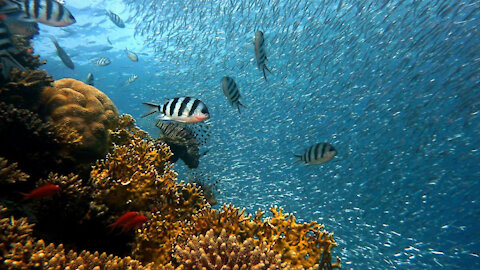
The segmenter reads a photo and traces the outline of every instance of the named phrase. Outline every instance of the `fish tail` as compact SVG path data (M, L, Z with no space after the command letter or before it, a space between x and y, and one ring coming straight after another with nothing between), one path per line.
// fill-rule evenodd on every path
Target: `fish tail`
M1 5L0 3L0 12L1 14L16 13L20 10L22 6L20 2L21 1L11 0L3 0L2 3Z
M145 117L153 114L160 111L160 105L152 103L146 102L141 103L145 105L146 105L152 108L152 111L151 111L146 114L140 117L143 118Z
M29 193L25 193L21 192L19 193L23 196L23 200L29 200L31 198L31 194Z
M302 155L300 155L294 154L294 156L298 159L292 164L297 164L302 162Z
M265 65L262 69L265 80L268 81L267 78L265 71L266 68Z
M246 106L239 101L238 100L237 108L239 113L241 113L240 108L241 107L248 108Z
M271 75L272 73L266 65L264 65L264 69L266 69Z

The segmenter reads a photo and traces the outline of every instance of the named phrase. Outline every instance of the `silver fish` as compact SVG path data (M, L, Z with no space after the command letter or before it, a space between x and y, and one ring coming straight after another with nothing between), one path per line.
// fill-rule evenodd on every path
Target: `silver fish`
M94 77L92 73L90 72L87 76L86 81L85 79L85 83L89 85L94 86Z
M102 57L98 59L93 61L92 63L98 66L106 66L110 64L111 64L111 62L109 58L107 57Z
M138 58L137 54L133 53L135 52L129 51L126 47L125 52L130 60L134 62L138 62Z
M238 88L235 82L231 77L226 76L222 78L222 89L224 94L230 102L232 106L236 105L239 113L240 113L240 106L245 107L247 107L238 100L241 96Z
M76 22L75 18L67 8L57 1L53 0L3 0L0 6L0 13L2 13L4 9L3 6L16 7L16 9L6 9L10 12L15 12L19 15L17 19L29 22L37 22L51 26L61 27L70 25Z
M254 47L255 57L256 58L258 67L263 73L265 80L267 80L266 74L265 70L266 70L271 73L271 72L268 68L265 63L267 59L264 44L265 40L264 39L264 35L262 31L257 31L255 37Z
M116 14L108 10L106 10L106 14L113 23L117 26L124 29L125 25L122 19Z
M12 67L16 68L22 71L26 70L16 59L12 57L11 53L18 53L18 49L14 46L11 39L11 35L8 29L3 20L0 20L0 62L2 73L3 78L7 78L10 73Z
M307 149L306 149L304 153L300 155L296 155L294 156L300 159L296 162L300 162L302 161L307 164L321 164L330 161L333 157L337 155L337 151L336 150L331 144L327 143L319 143L314 145L313 145Z
M51 39L55 46L57 51L56 52L59 57L64 64L69 68L73 70L74 68L74 64L68 55L65 51L52 36Z
M176 97L168 100L162 105L144 102L143 104L150 106L153 110L141 117L145 117L159 111L160 115L159 119L169 121L167 120L175 121L183 123L195 123L203 121L209 119L210 115L206 105L201 101L197 99L190 97Z

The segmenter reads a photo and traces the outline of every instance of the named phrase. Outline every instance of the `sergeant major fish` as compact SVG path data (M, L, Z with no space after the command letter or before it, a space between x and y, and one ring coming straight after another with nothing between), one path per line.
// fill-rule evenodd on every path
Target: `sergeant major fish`
M267 59L264 44L264 35L262 31L257 31L255 37L254 47L255 57L257 61L257 65L258 67L263 73L265 80L267 80L266 74L265 70L266 70L271 73L271 72L268 68L265 63Z
M92 63L98 66L106 66L110 64L111 64L111 62L109 58L105 57L102 57L96 60L92 61Z
M86 81L85 79L85 83L89 85L94 86L94 77L92 73L90 72L87 76Z
M65 51L52 36L51 39L56 48L57 51L56 52L59 57L64 64L69 68L73 70L74 68L74 64L68 55Z
M106 14L113 23L120 28L124 28L125 26L125 25L122 19L116 14L108 10L106 10Z
M232 106L236 105L239 113L240 113L240 106L247 107L238 100L241 96L238 88L233 78L226 76L222 78L222 89L224 94L228 99L230 102Z
M126 47L125 52L130 60L134 62L138 62L138 58L137 54L133 53L135 52L129 51Z
M337 155L337 151L336 150L331 144L327 143L320 143L313 145L307 149L306 149L304 153L300 155L296 155L294 156L300 159L296 161L298 162L304 161L307 164L321 164L330 161L333 157Z
M125 86L130 84L134 82L138 77L138 75L134 74L130 76L127 80L124 85L125 85Z
M141 117L145 117L154 113L160 112L159 120L170 120L185 123L195 123L203 121L209 119L210 117L207 107L203 102L197 99L190 97L176 97L168 100L162 105L144 102L144 104L153 108L153 110Z
M52 26L61 27L70 25L76 22L74 17L67 8L57 1L53 0L2 0L2 4L0 4L0 13L7 13L19 15L17 19L29 22L37 22Z
M0 61L2 73L3 78L7 78L10 73L12 66L22 71L26 70L10 53L18 53L18 49L14 46L11 39L11 35L8 29L3 20L0 20Z

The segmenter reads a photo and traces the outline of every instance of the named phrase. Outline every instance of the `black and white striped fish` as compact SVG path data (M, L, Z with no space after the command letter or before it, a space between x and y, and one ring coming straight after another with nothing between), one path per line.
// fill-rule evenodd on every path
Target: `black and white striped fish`
M14 46L11 39L11 35L6 25L3 20L0 20L0 65L2 72L2 76L6 79L10 73L11 69L14 68L24 71L25 69L10 53L18 53L18 49Z
M122 19L116 14L108 10L106 10L106 14L113 23L120 28L124 28L125 26L125 25Z
M159 120L168 120L180 122L185 123L195 123L203 121L209 119L210 115L206 105L201 101L197 99L190 97L176 97L168 100L162 105L144 102L143 104L148 105L154 109L141 117L145 117L154 113L160 112Z
M230 102L232 106L236 105L239 113L240 113L240 106L247 107L238 100L241 96L238 87L235 82L233 78L226 76L222 78L222 89L224 94L228 99Z
M266 74L265 70L271 73L271 71L267 68L266 63L265 63L267 59L264 44L265 40L264 39L264 35L262 31L257 31L255 36L254 49L255 53L255 57L257 61L257 65L258 67L263 73L265 80L267 80Z
M61 27L70 25L76 22L76 20L67 8L59 2L55 0L2 0L2 4L0 4L0 13L18 13L18 19L24 21L42 23L51 26Z
M110 64L111 64L111 62L109 58L107 57L102 57L98 59L93 61L92 63L98 66L106 66Z
M57 51L56 52L59 57L64 64L69 68L73 70L74 68L74 64L68 55L65 51L58 43L56 39L52 37L50 37L55 46Z
M305 151L302 155L296 155L294 156L300 159L296 162L300 162L302 161L307 164L321 164L330 161L333 157L337 155L337 151L336 150L331 144L327 143L320 143L313 145L307 149Z
M163 136L172 140L176 140L180 139L186 141L188 145L196 145L196 147L206 144L210 134L209 128L206 122L201 122L195 125L191 125L170 121L166 121L158 120L156 125L161 131Z
M94 77L92 73L90 72L87 76L85 83L89 85L94 86Z
M125 86L130 84L134 82L138 77L138 75L134 74L130 76L124 84Z

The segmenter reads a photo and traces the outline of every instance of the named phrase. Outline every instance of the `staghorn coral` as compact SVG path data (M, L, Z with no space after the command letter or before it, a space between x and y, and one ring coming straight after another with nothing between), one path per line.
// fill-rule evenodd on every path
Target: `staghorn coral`
M70 171L76 166L74 160L65 153L70 149L75 147L80 138L78 134L70 128L65 126L58 127L51 124L43 122L38 115L28 110L15 108L2 102L0 105L0 155L10 160L17 161L20 169L33 177L34 179L46 176L51 171L57 171L61 170Z
M180 270L211 269L218 269L229 270L233 269L248 270L292 269L288 262L282 262L281 255L271 250L264 246L255 246L253 238L248 238L242 242L238 240L235 235L228 235L224 228L218 237L211 228L205 235L193 236L186 244L176 245L174 258L181 264L175 269Z
M0 88L0 100L10 104L14 105L18 108L33 110L35 110L41 93L46 86L50 86L53 80L44 70L29 70L23 72L17 69L13 69L10 74L8 81L3 84Z
M304 267L309 268L329 269L339 266L339 262L334 264L331 263L331 258L330 251L336 244L333 239L332 235L323 230L324 226L313 222L300 224L296 222L294 216L290 214L283 214L282 209L273 206L270 210L273 216L262 221L261 219L265 212L258 211L253 217L244 215L244 211L229 205L224 205L220 211L205 207L197 214L193 218L189 226L185 226L185 229L176 241L187 241L191 236L205 233L212 228L217 235L224 229L230 234L237 236L241 242L249 238L253 238L255 244L277 252L282 255L282 260L290 263L292 268Z
M135 270L139 270L162 269L153 267L152 263L144 266L139 262L128 257L122 258L104 253L96 252L92 253L84 250L79 253L65 250L62 244L58 245L51 244L47 245L44 240L36 240L32 235L32 229L33 225L29 224L25 218L16 219L12 216L6 217L7 208L0 206L0 268L3 269L2 265L9 269L23 269L27 270L32 269L82 269Z
M117 126L115 130L110 130L111 141L117 145L128 145L131 140L140 140L144 139L146 140L150 140L149 134L140 129L135 125L135 121L132 116L127 114L121 115ZM110 152L114 149L112 144Z
M29 175L28 175L17 169L17 163L8 164L8 160L4 159L5 158L0 157L0 184L11 184L17 182L17 181L24 182L29 178Z
M56 124L65 124L77 130L82 137L82 143L73 153L77 159L83 162L89 162L102 157L106 154L110 145L109 130L115 128L118 122L118 112L115 106L106 95L94 87L73 79L62 79L55 82L52 87L46 87L42 93L40 102L42 111L46 119Z

